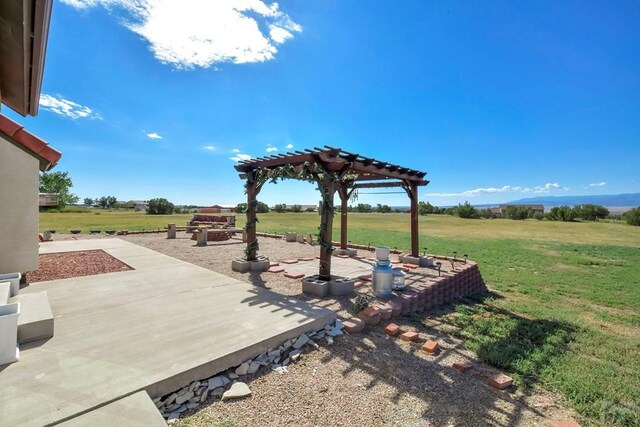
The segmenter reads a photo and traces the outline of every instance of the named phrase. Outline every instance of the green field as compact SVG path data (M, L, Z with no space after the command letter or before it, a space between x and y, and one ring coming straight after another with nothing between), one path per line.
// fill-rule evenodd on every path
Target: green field
M421 247L427 246L429 253L449 255L456 251L478 262L482 273L493 293L488 299L458 305L445 319L451 326L452 333L460 337L484 360L512 374L522 389L535 384L559 391L582 416L586 424L632 426L640 426L640 278L640 228L620 223L569 223L544 221L468 220L445 216L420 217ZM152 216L139 213L98 211L86 213L41 213L40 230L55 229L60 233L76 227L86 232L89 228L138 230L162 227L171 222L183 225L192 215ZM408 249L410 243L408 214L354 214L349 215L349 241ZM258 230L274 232L295 231L305 233L316 233L320 216L312 213L259 214ZM339 228L334 227L334 241L339 235ZM243 217L238 215L238 226L243 224ZM335 216L334 225L339 226L339 216Z

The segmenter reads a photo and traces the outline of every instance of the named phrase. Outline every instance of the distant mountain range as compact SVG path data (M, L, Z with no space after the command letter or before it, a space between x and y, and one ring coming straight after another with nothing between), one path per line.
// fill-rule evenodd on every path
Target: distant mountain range
M506 204L542 204L546 207L552 207L564 205L572 206L580 204L595 204L607 207L631 207L640 206L640 193L626 193L628 194L608 195L594 195L572 196L545 196L525 198L509 202Z

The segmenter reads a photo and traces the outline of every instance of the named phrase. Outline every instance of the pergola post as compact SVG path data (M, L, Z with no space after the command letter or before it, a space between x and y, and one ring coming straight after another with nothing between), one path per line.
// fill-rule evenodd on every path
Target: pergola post
M351 194L347 189L346 184L341 183L338 189L338 193L341 200L341 232L340 249L347 249L348 235L347 222L348 224L348 201Z
M256 223L257 215L257 196L262 186L257 181L247 181L247 210L246 214L248 227L246 227L246 241L247 245L246 256L247 261L255 261L257 258L257 250L256 246L257 238L257 221Z
M409 181L405 180L402 186L409 196L411 204L410 215L410 219L411 223L410 227L411 235L411 256L415 257L419 257L419 233L418 220L419 216L418 207L418 184L413 181Z
M321 245L320 255L319 276L321 280L330 280L331 276L331 259L332 255L328 248L332 245L333 208L333 204L334 194L336 190L336 183L327 177L322 180L322 190L325 194L324 200L328 201L332 209L327 209L326 203L323 203L322 213L321 213L320 236L321 241L325 243Z

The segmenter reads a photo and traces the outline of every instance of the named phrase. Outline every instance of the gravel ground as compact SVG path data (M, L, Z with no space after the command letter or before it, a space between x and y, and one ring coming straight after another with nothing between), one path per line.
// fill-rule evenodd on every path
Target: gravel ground
M85 276L130 270L131 268L116 258L101 250L94 250L90 251L84 251L48 254L43 254L39 255L39 266L38 270L26 273L26 283L30 283L75 277Z
M463 343L450 335L451 327L441 320L451 307L442 310L392 319L405 331L417 331L420 335L420 343L409 343L388 336L382 331L386 322L376 327L369 327L362 333L338 338L333 346L322 347L305 355L297 364L289 366L289 373L262 372L244 377L253 392L252 397L243 400L222 402L211 399L198 409L187 413L179 424L199 426L289 426L475 426L488 425L511 426L551 425L551 421L575 419L574 412L564 407L560 396L542 389L513 387L504 391L495 390L486 384L486 378L499 371L477 360L473 353L464 348ZM124 236L123 239L174 257L280 293L311 302L335 310L342 319L352 317L349 298L312 298L301 293L300 281L286 278L281 274L265 273L236 273L231 270L231 259L243 255L244 244L238 239L221 242L212 242L206 247L198 247L181 232L178 239L168 240L161 234ZM260 237L260 254L267 256L273 261L318 255L318 247ZM436 339L442 350L436 355L427 355L419 347L427 339ZM473 363L473 369L464 374L452 369L451 364L467 360ZM70 235L55 235L55 240L70 239ZM366 285L358 292L370 292ZM76 238L96 238L84 235Z

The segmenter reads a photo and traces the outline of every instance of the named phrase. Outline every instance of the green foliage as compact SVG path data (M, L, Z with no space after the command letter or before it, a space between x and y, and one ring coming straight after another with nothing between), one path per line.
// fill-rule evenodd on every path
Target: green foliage
M428 202L422 202L422 201L418 203L418 211L419 215L437 214L441 214L445 213L445 209L434 206Z
M83 204L89 206L93 206L94 202L95 201L91 198L85 198L84 197Z
M297 204L293 204L291 208L291 212L293 212L297 213L302 212L302 206Z
M351 300L352 308L354 314L358 314L369 306L369 298L367 294L358 294L356 297Z
M116 197L112 196L103 196L96 200L97 205L100 207L105 209L112 208L116 207L117 200Z
M487 219L491 219L494 217L492 212L491 209L486 208L484 209L480 209L478 212L479 216L482 218Z
M376 211L380 213L389 213L392 211L390 207L389 206L385 204L386 205L381 204L377 204Z
M604 207L600 205L589 204L575 205L573 209L576 217L586 221L595 221L599 219L606 219L609 215L609 210Z
M63 208L69 204L76 203L80 198L68 190L73 187L73 183L67 172L59 172L61 171L52 173L46 172L40 173L39 180L39 191L42 193L57 193L59 197L59 201L58 208Z
M474 219L479 218L479 214L476 208L467 201L463 204L459 204L456 209L456 214L461 218L470 219Z
M623 218L629 225L640 226L640 207L636 207L631 209L623 214Z
M540 221L541 219L542 221L545 217L544 213L540 212L536 212L533 214L533 218Z
M505 214L507 218L515 220L524 220L528 218L533 217L533 211L531 208L519 205L508 205L505 210Z
M240 203L236 205L235 212L237 213L245 213L247 209L247 203Z
M561 221L570 222L576 220L576 212L569 206L564 205L559 207L553 207L547 215L546 218L553 221Z
M287 205L283 203L284 204L277 204L274 206L274 210L279 213L282 213L287 211Z
M360 203L355 207L355 211L357 212L364 213L372 212L373 209L372 208L370 204L366 204Z
M164 198L156 198L148 201L148 206L147 213L153 215L168 215L173 213L175 208L173 204Z
M270 209L266 203L258 201L256 207L256 212L259 213L268 213Z

